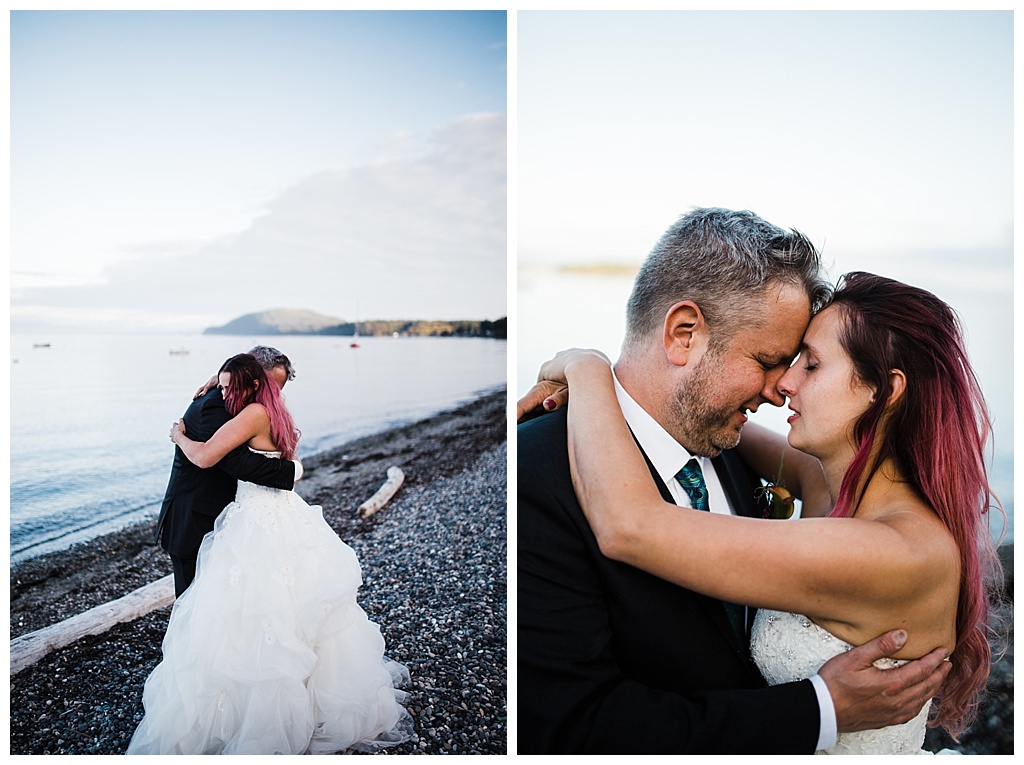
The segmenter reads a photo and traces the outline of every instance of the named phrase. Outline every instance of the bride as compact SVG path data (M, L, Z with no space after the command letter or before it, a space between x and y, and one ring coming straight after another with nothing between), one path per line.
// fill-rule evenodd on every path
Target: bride
M394 687L409 678L405 667L383 657L384 637L355 601L362 574L354 552L327 524L319 507L306 504L295 493L240 482L235 500L218 516L213 531L204 538L199 552L196 579L173 606L163 645L163 658L146 682L143 697L145 715L129 745L127 754L327 754L354 747L365 750L399 743L411 737L412 720L400 702L408 695ZM212 466L241 443L258 452L291 460L299 435L277 389L251 354L240 354L229 359L220 369L219 382L231 419L205 443L189 440L180 422L172 428L172 439L199 467Z
M824 753L919 753L927 724L942 725L955 740L971 722L989 672L987 579L997 564L985 519L992 498L982 452L990 428L986 407L968 360L955 313L927 291L866 273L851 273L807 328L798 359L780 379L777 391L790 399L788 439L748 424L737 450L760 475L776 482L774 507L784 507L787 494L801 499L801 519L788 522L737 517L682 508L663 501L621 414L608 359L596 352L566 351L542 367L538 385L520 402L520 413L542 403L548 411L568 402L569 452L574 488L603 554L712 597L759 608L752 630L750 653L771 685L808 677L833 656L898 625L910 634L896 660L910 660L941 646L948 650L952 667L934 704L903 725L839 735L836 746Z

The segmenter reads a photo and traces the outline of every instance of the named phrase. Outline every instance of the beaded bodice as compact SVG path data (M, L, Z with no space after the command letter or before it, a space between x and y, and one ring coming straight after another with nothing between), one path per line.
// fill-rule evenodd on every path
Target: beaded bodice
M811 677L829 659L853 647L801 615L762 609L757 614L752 630L750 648L752 657L768 683L774 685ZM917 716L905 724L854 733L840 733L835 747L817 754L920 754L925 737L928 705L925 706ZM887 670L907 662L890 659L879 659L874 665Z

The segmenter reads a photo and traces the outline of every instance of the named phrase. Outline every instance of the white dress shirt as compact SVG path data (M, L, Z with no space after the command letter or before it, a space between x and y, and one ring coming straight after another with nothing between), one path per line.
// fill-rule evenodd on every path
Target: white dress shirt
M633 434L678 505L692 508L691 499L675 477L681 468L691 459L696 459L700 465L708 492L709 512L735 515L735 509L725 493L711 458L692 455L628 394L613 374L614 385L621 410ZM817 751L834 747L838 736L835 710L830 694L823 679L817 674L809 678L815 690L820 710L820 727Z

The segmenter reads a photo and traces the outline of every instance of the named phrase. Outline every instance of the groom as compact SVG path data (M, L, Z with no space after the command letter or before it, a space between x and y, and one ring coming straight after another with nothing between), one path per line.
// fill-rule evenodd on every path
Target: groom
M212 530L216 517L234 499L238 481L242 480L279 489L291 489L302 474L301 464L296 460L291 461L272 458L256 454L243 445L232 451L213 467L202 469L190 462L181 449L176 447L170 475L155 533L155 539L171 555L176 597L180 596L194 580L198 551L204 535ZM194 440L207 441L229 418L220 389L214 384L195 398L183 416L186 434ZM281 387L295 375L287 358L274 348L256 347L253 351L271 379Z
M767 687L746 651L749 613L734 628L725 604L602 556L574 493L569 472L564 408L518 427L518 753L809 753L834 745L838 731L862 730L910 720L934 694L946 671L937 653L905 666L900 676L871 668L871 662L900 648L892 633L832 659L810 680ZM787 233L748 212L707 209L685 215L663 236L639 272L628 306L626 338L615 371L620 405L665 500L690 506L689 498L675 476L694 455L702 464L712 511L753 515L758 479L734 453L743 412L756 410L761 403L783 404L774 386L794 357L811 314L829 296L815 248L798 232ZM680 358L677 339L697 326L716 358ZM699 305L705 324L694 325L694 307Z

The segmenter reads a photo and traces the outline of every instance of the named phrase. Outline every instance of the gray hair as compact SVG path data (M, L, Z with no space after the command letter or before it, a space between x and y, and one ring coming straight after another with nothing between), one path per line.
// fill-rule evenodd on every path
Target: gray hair
M288 357L276 348L258 345L253 347L249 352L265 370L269 371L276 367L283 367L286 371L288 381L295 379L296 375L295 371Z
M772 283L786 283L804 287L814 312L821 310L831 297L831 288L821 274L821 260L818 251L804 235L795 230L787 232L765 221L750 211L734 211L717 208L695 208L666 231L648 256L637 275L627 306L627 331L624 347L636 347L660 330L668 309L682 300L692 300L701 309L711 333L713 347L726 341L743 326L749 326L757 315L756 298Z

